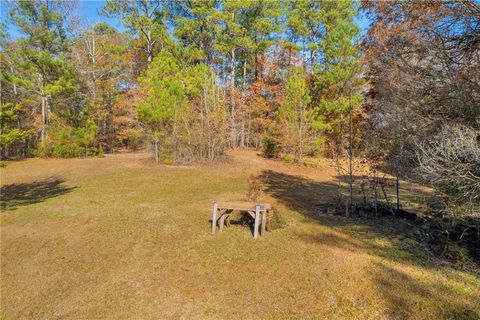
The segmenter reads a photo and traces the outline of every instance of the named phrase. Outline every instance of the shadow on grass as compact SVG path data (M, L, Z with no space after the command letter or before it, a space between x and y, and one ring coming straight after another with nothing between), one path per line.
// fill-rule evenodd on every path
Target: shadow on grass
M401 192L413 193L417 196L422 196L426 197L433 195L422 186L415 181L405 180L401 179L399 182ZM377 177L378 181L386 185L385 188L388 189L395 189L396 179L391 177ZM352 178L354 185L362 181L366 181L373 182L373 176L352 175ZM346 184L350 181L350 175L341 175L336 177L338 181L340 181Z
M281 203L293 210L299 211L306 215L310 215L313 205L324 202L331 201L334 196L338 193L338 185L333 182L317 182L308 178L281 173L270 170L265 170L262 172L261 179L265 182L266 192L275 198Z
M396 220L389 216L377 219L353 217L349 218L323 215L314 212L313 208L314 204L322 204L331 203L333 199L339 193L339 187L335 182L325 181L318 182L308 178L281 173L270 170L266 170L261 174L266 186L265 191L285 206L302 214L310 221L337 228L359 240L356 244L357 248L362 247L380 256L397 261L425 266L435 267L435 263L430 258L432 253L426 243L429 239L424 239L425 235L430 233L422 229L423 221L408 221L400 218ZM308 241L317 242L319 241L326 245L340 246L349 244L343 238L338 241L323 238L318 235L301 235ZM389 239L391 245L387 246L378 243L378 239Z
M429 283L428 286L422 281L411 276L403 271L382 263L378 263L373 267L372 277L376 281L379 292L388 305L387 309L388 317L394 319L411 319L418 311L418 305L422 305L422 301L434 301L434 318L439 319L452 319L473 320L480 319L480 315L471 308L476 305L480 297L473 293L470 295L463 295L457 299L456 295L453 296L445 294L452 291L452 289L440 283Z
M365 251L377 256L391 261L404 263L429 268L436 268L437 266L434 262L427 246L418 241L412 234L412 226L408 223L399 219L392 221L385 219L372 220L372 219L349 218L330 216L321 216L310 220L335 229L341 232L345 236L335 233L301 234L297 235L302 241L319 244L325 246L337 248L351 252Z
M0 190L1 208L3 210L14 210L21 206L42 202L50 198L56 197L70 192L76 187L69 187L62 185L65 181L58 178L49 178L44 180L27 183L11 184L3 186Z
M261 174L265 182L266 192L290 209L302 213L307 221L331 227L341 232L303 233L297 233L298 238L303 241L341 249L350 252L364 251L391 261L435 270L438 266L431 258L431 254L426 244L418 240L419 232L418 226L413 222L402 219L382 218L377 219L367 218L348 218L315 214L311 206L320 203L329 203L338 192L338 185L334 182L319 182L303 177L266 170ZM425 285L422 280L417 279L399 269L392 267L385 263L377 263L370 274L377 285L379 294L383 297L388 306L386 311L391 319L408 319L413 317L418 310L418 304L427 301L435 300L435 316L439 319L480 319L480 315L471 308L480 297L474 294L464 295L457 301L447 298L453 289L437 283Z

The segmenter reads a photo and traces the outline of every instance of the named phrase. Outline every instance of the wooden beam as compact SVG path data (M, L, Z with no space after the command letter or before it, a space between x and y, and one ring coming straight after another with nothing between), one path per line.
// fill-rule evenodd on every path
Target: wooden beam
M254 211L256 206L257 205L261 206L261 210L269 210L271 209L271 205L267 203L261 203L241 202L218 202L217 205L218 209L229 209L239 211Z

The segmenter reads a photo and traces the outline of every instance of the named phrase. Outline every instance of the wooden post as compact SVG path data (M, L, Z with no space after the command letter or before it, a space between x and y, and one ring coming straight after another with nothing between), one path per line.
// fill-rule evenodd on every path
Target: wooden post
M254 238L255 240L258 236L259 227L260 219L260 206L258 205L256 205L255 210L255 214L254 231Z
M212 234L215 234L216 229L217 211L217 204L218 203L214 202L212 204Z
M266 229L267 215L267 211L264 207L264 209L262 213L261 230L261 235L264 236Z

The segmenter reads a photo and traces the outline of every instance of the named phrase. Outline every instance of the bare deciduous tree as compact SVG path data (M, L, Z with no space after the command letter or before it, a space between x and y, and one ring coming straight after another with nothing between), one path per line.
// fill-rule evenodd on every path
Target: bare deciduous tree
M430 140L419 145L417 155L419 166L417 171L423 179L433 185L446 201L450 208L457 209L468 207L472 212L479 211L480 203L480 131L471 129L467 127L463 126L458 128L445 127L437 136Z

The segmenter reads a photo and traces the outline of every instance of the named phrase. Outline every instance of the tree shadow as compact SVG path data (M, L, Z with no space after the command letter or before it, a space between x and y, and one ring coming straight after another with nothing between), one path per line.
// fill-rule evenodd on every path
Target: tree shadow
M411 319L418 311L418 306L422 306L422 301L435 301L433 310L435 319L455 319L472 320L479 319L480 315L476 311L472 310L472 306L476 306L480 297L474 294L466 295L457 299L456 294L452 297L444 294L453 290L444 284L430 282L426 287L425 282L412 276L401 270L383 263L376 263L371 274L378 287L378 292L387 304L387 309L388 317L394 319Z
M354 217L349 218L319 214L312 209L313 205L320 203L329 203L338 192L338 186L335 182L325 181L318 182L301 176L296 176L267 170L262 173L265 183L265 192L273 197L280 203L291 209L301 213L308 222L321 224L333 228L324 232L304 231L296 235L299 239L306 242L334 248L353 253L362 251L401 265L411 265L436 270L439 266L432 257L427 245L418 239L419 226L415 222L389 217L375 219ZM427 286L423 279L418 278L387 262L377 262L368 275L378 287L377 291L386 304L386 317L394 319L411 319L421 308L421 304L436 301L433 310L436 319L479 319L479 315L476 310L475 303L480 297L475 293L466 294L457 299L453 289L447 285L430 281Z
M400 186L400 190L404 192L408 191L422 196L431 196L430 192L426 191L424 186L414 181L399 179ZM396 180L394 177L377 177L378 181L383 183L387 186L385 187L391 189L395 188ZM367 179L373 181L374 176L354 175L353 174L352 179L354 184L356 184L360 181ZM335 178L345 184L350 182L350 175L340 175ZM408 185L408 188L405 188L405 185Z
M310 212L313 205L326 202L330 202L340 194L347 198L348 189L345 184L349 182L350 176L337 176L335 181L328 181L318 182L305 177L291 175L270 170L264 170L261 176L266 186L266 192L269 193L289 208L297 210L301 209L303 213ZM410 196L415 195L427 196L429 192L426 192L417 186L411 186L408 191L402 189L402 195L406 195ZM354 185L354 198L359 201L360 193L360 189ZM379 202L383 200L382 192L378 189L378 196ZM353 176L354 181L358 181L363 178L360 176ZM395 184L395 180L391 178L387 181L391 184ZM386 188L391 192L390 188Z
M286 206L290 209L299 211L303 214L310 216L312 215L312 207L316 204L331 201L334 196L338 193L339 186L333 182L318 182L304 177L291 175L270 170L264 170L262 173L261 178L265 183L265 192L276 198L279 202Z
M424 219L408 220L400 218L394 219L391 215L377 218L371 217L353 217L349 218L320 214L314 209L314 205L321 204L329 204L341 191L335 182L327 181L318 182L305 177L291 175L270 170L264 170L261 176L265 182L265 192L290 209L299 212L308 220L338 229L347 234L351 235L360 241L356 243L357 248L361 247L377 255L393 260L416 265L427 266L435 268L437 263L432 260L433 252L439 250L434 246L437 241L437 233L442 230L435 230L425 224ZM342 238L338 241L322 238L317 235L303 235L304 240L339 246L348 245L347 240ZM383 239L389 242L389 246L375 244L377 239ZM478 256L474 250L469 250L476 263ZM473 245L479 245L480 241L472 241Z
M408 319L412 314L412 310L408 303L409 299L420 301L430 296L430 292L424 287L419 285L412 277L405 273L390 266L388 266L382 263L376 263L373 269L374 271L372 275L378 287L381 296L388 304L388 310L389 316L393 318ZM398 287L400 283L402 286Z
M77 187L69 187L62 185L65 181L59 178L52 177L44 180L27 183L12 184L6 185L0 188L0 208L3 210L14 210L21 206L42 202L50 198L56 197L70 192Z
M426 206L428 204L426 203L439 205L439 200L427 187L417 182L401 179L399 182L399 189L400 205L406 209L414 209L410 206L415 203L420 207L420 203ZM352 175L353 185L353 193L358 203L372 202L374 199L374 189L374 177L370 175ZM386 195L389 203L396 203L396 179L393 177L383 177L377 177L377 192L379 201L387 202ZM340 175L336 177L336 181L342 183L345 187L350 181L350 176L346 175Z

